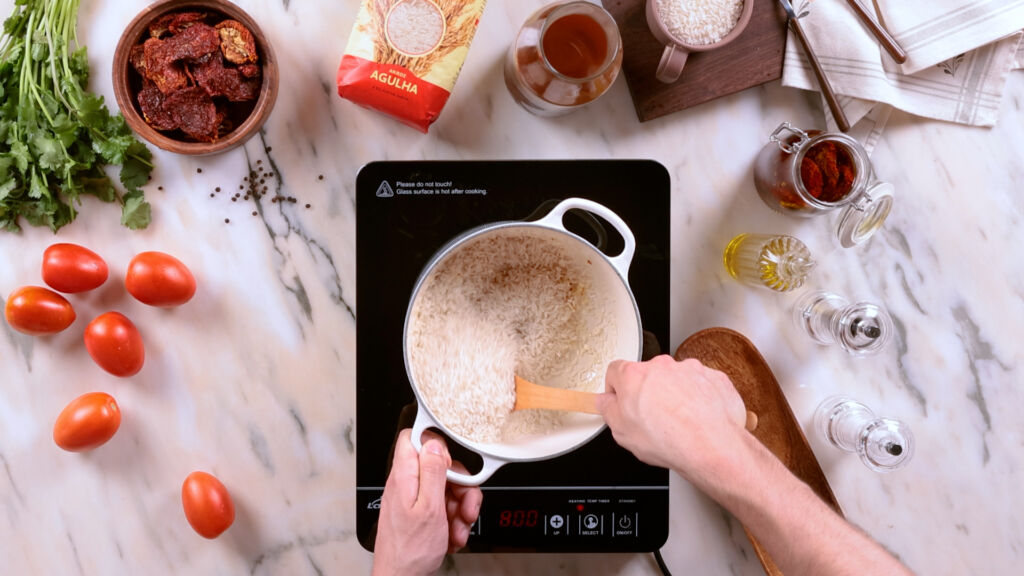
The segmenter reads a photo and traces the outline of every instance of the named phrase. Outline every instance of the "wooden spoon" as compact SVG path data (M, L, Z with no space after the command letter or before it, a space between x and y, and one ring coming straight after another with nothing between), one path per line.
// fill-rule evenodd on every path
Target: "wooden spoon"
M581 412L591 414L599 414L596 405L597 393L578 391L539 385L514 375L516 398L513 410L538 409L546 409ZM758 417L754 412L747 411L745 427L749 431L753 432L757 428Z
M581 412L591 414L599 414L596 405L597 393L578 391L539 385L535 384L515 375L515 388L516 398L513 411L529 409L545 409Z

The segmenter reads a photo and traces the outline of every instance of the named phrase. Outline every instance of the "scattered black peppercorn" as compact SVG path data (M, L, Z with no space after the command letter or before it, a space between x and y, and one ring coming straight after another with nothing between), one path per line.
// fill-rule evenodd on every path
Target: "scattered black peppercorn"
M257 211L253 211L252 214L253 216L257 216L258 214L258 212Z
M221 190L221 188L220 187L216 187L215 190L215 192L220 192Z
M162 186L158 186L158 190L161 191L163 190L163 187Z
M268 146L267 148L266 146L266 152L269 153L272 151L272 147Z
M318 180L324 180L324 176L325 175L321 174L318 176Z
M202 173L202 169L201 168L197 168L197 173Z
M305 208L309 209L310 207L311 209L311 204L307 203L306 205L305 203Z
M230 223L230 219L229 218L225 218L224 221L226 223Z

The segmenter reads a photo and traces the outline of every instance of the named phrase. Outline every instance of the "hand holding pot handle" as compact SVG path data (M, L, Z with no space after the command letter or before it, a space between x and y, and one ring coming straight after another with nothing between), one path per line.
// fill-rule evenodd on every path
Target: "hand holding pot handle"
M615 213L606 207L593 201L581 198L567 198L554 207L550 213L535 223L570 233L563 224L563 219L566 212L573 209L580 209L600 216L612 225L624 240L624 249L619 255L607 258L624 279L628 279L628 270L634 254L636 244L634 235L624 221Z
M478 486L484 482L496 471L507 462L496 459L485 454L481 454L483 461L483 466L480 471L474 474L464 474L449 468L446 473L447 480L453 483L466 486ZM418 453L423 450L422 439L424 431L431 427L439 427L425 408L421 404L418 408L416 419L412 428L411 439L413 446Z

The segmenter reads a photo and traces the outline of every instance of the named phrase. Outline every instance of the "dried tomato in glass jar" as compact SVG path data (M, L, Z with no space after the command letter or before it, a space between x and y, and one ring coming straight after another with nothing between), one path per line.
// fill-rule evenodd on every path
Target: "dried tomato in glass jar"
M769 142L756 157L754 171L755 186L762 200L770 207L783 213L804 217L811 217L843 207L836 232L842 247L850 247L864 242L881 226L891 209L893 200L891 184L876 180L866 151L856 140L844 134L795 129L789 122L784 122L771 134Z

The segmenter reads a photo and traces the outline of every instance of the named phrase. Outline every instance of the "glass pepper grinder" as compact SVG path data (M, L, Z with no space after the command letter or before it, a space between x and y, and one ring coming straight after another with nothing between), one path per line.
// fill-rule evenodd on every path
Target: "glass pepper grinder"
M826 441L835 447L847 452L856 452L864 464L873 471L886 473L904 466L911 460L914 453L915 445L914 437L908 426L899 420L888 418L879 418L865 405L844 396L833 396L822 402L815 411L814 426Z
M888 343L894 330L894 325L891 317L883 308L870 302L860 301L852 304L846 299L834 293L819 291L806 294L797 301L794 310L795 321L819 344L829 344L836 343L849 354L855 356L863 356L875 353Z
M805 244L795 237L784 235L748 234L744 233L733 238L726 247L723 257L724 264L731 277L749 285L763 287L780 292L789 292L803 285L809 273L816 264Z
M877 180L866 150L854 139L845 134L802 130L785 121L770 136L769 141L758 154L754 167L754 183L759 196L771 208L781 213L803 217L811 217L838 211L839 217L835 232L841 246L848 248L867 241L882 225L893 207L893 185Z

